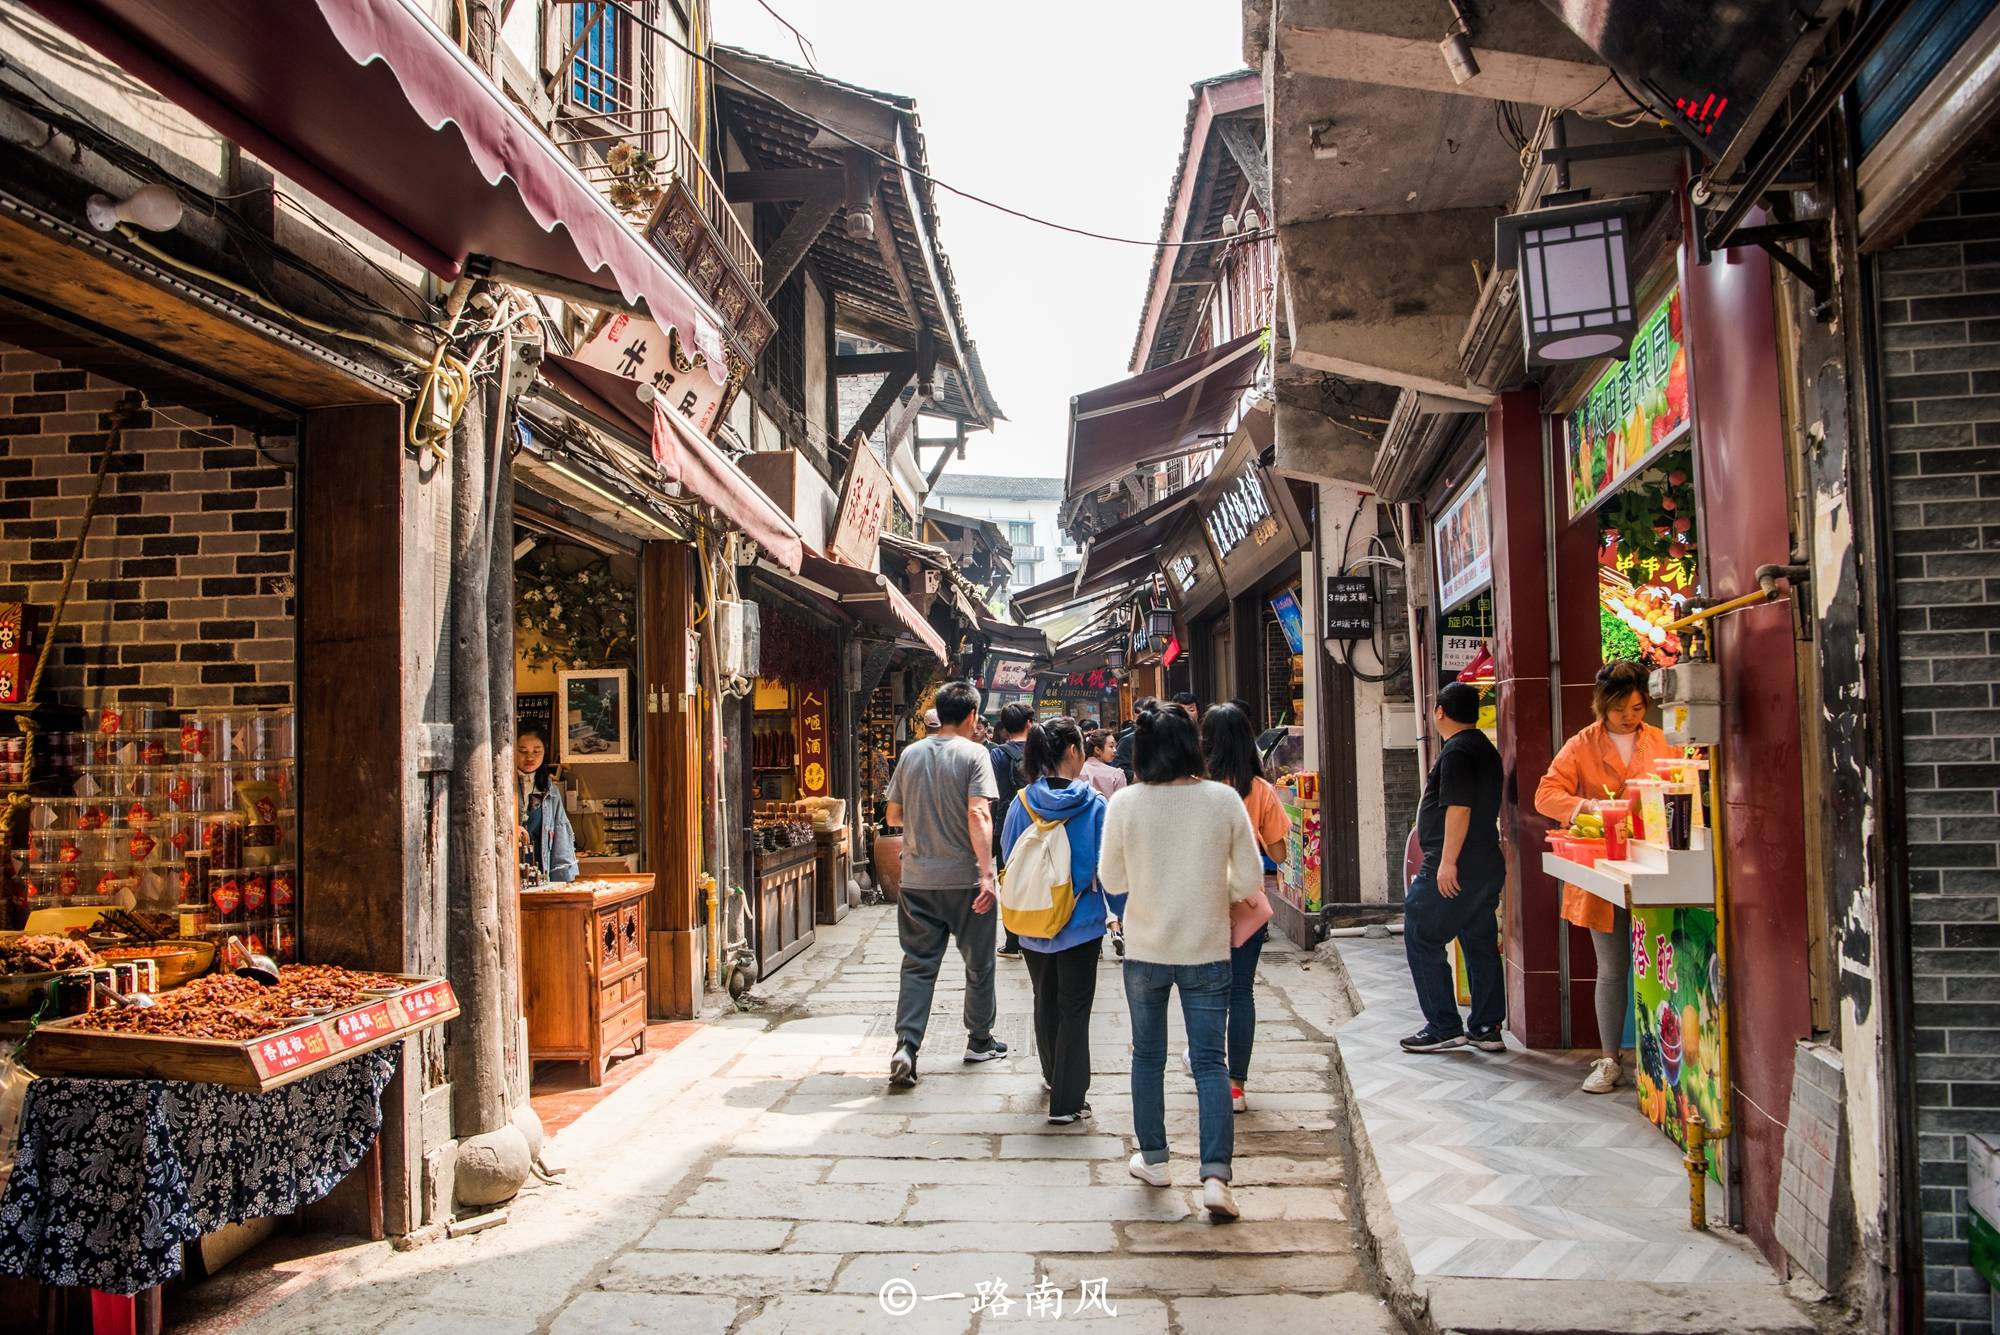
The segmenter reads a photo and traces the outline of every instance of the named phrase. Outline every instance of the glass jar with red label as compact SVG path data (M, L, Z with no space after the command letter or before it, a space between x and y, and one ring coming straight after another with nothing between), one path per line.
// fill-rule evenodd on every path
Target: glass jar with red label
M202 817L200 829L202 845L214 866L239 867L243 860L245 821L239 813L212 813Z
M288 707L257 712L244 721L241 729L247 743L244 749L248 759L260 762L291 760L294 756L294 714Z
M233 866L223 867L211 865L207 879L207 903L212 922L217 925L236 925L244 922L244 910L241 869Z
M275 916L270 922L265 938L266 953L280 964L296 963L296 942L295 931L289 918Z
M260 918L268 913L270 906L269 895L271 871L269 867L246 866L242 869L241 880L244 912L247 919Z
M183 716L179 732L179 748L182 760L191 764L212 759L212 735L206 717L191 713Z
M289 917L296 901L296 869L291 863L273 865L269 870L268 893L271 912L281 917Z
M183 857L177 877L178 902L184 907L206 908L208 881L212 863L204 849L191 849Z

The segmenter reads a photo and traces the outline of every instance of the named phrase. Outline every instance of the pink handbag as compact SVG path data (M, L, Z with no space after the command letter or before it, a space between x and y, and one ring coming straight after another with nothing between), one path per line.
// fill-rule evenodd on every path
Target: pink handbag
M1249 900L1233 902L1230 906L1232 948L1241 946L1274 916L1274 910L1265 889L1260 886L1255 896Z

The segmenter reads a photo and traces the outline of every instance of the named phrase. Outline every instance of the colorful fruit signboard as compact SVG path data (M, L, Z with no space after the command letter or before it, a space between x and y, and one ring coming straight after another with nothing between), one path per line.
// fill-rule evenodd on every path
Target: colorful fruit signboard
M1581 515L1688 432L1690 421L1687 357L1682 341L1681 296L1676 288L1640 327L1626 359L1610 366L1568 416L1564 451L1571 516Z
M1635 907L1631 915L1636 1053L1635 1082L1641 1111L1684 1148L1687 1118L1697 1114L1708 1127L1721 1126L1729 1097L1727 1078L1720 1065L1725 983L1716 944L1716 912L1705 908ZM1710 1174L1722 1182L1719 1146L1711 1147Z

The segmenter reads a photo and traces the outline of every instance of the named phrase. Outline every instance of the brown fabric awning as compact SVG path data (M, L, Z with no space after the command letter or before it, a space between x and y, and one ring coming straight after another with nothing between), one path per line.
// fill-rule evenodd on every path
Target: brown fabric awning
M799 570L805 546L795 525L726 455L673 414L639 399L638 383L553 353L542 361L541 375L567 399L612 426L623 426L651 444L653 457L667 481L680 484L685 492L711 506L771 554L775 561L794 573Z
M1065 495L1072 496L1112 483L1141 464L1178 455L1206 435L1219 434L1234 412L1244 390L1254 383L1262 360L1261 331L1255 331L1190 357L1072 398Z
M412 0L28 0L44 16L441 277L455 278L475 255L501 262L505 278L533 287L540 277L600 305L638 308L700 350L718 383L726 376L721 320L704 298L642 240L531 119L500 92Z
M866 623L894 634L910 634L943 663L949 661L950 653L941 636L885 575L834 561L808 548L798 571L801 578L834 593L842 607Z
M1179 517L1196 499L1198 487L1190 487L1097 533L1086 544L1076 578L1081 586L1140 557L1149 557L1157 550Z

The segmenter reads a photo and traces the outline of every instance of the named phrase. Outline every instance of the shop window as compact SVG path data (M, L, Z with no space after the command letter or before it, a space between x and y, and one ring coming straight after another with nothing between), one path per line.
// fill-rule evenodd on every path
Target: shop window
M806 399L804 385L805 344L805 302L804 277L796 272L780 289L768 305L777 326L762 355L759 371L760 376L794 414L798 423L805 421ZM771 245L782 228L776 225L759 226L759 250ZM760 221L771 216L771 210L760 210Z
M1032 520L1008 520L1007 526L1010 543L1015 546L1034 545L1034 525Z

